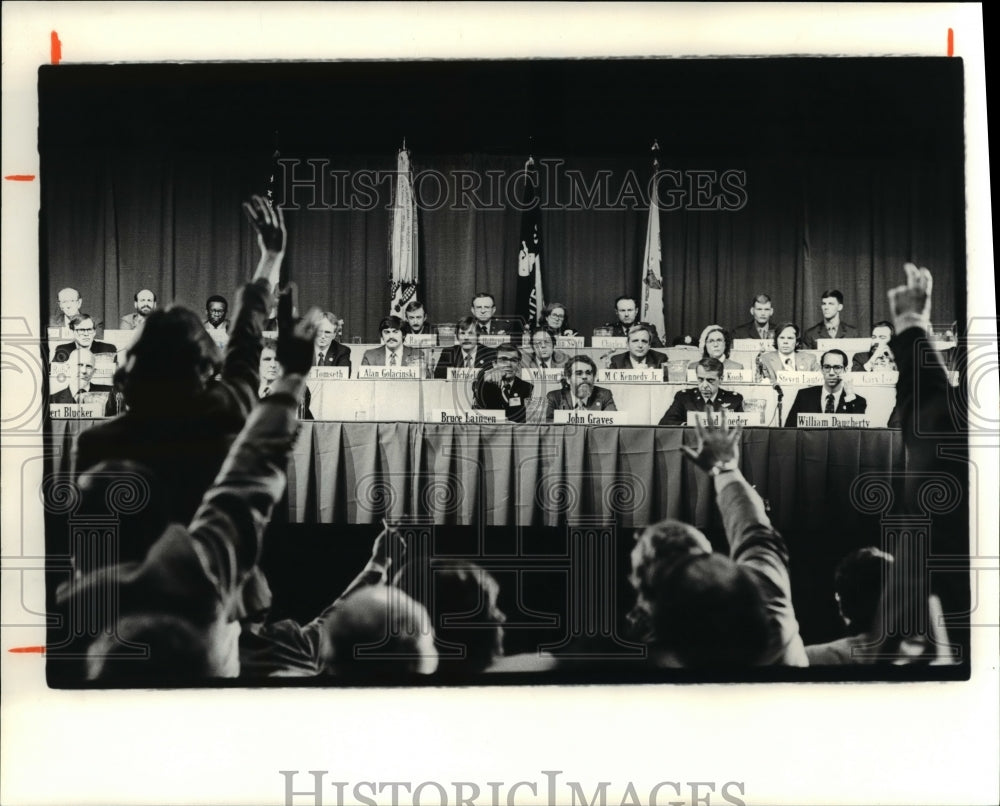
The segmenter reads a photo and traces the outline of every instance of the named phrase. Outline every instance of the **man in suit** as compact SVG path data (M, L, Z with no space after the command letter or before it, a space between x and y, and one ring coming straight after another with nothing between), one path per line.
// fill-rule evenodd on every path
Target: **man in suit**
M719 388L724 369L722 362L715 358L707 357L700 360L696 365L697 386L691 389L681 390L676 394L672 403L659 422L659 425L686 425L688 411L704 412L708 411L717 412L721 410L736 412L743 412L743 399L740 394Z
M566 360L566 356L554 349L554 340L550 331L545 327L536 327L531 334L531 345L533 352L531 367L535 369L549 369L562 368Z
M750 310L751 320L733 329L732 339L744 339L771 340L774 336L774 329L772 325L773 310L772 301L769 295L764 293L759 293L753 298Z
M524 422L526 418L526 402L533 394L533 384L523 380L517 375L521 362L521 356L519 348L511 343L504 343L497 348L495 365L491 368L483 368L478 374L473 386L474 398L473 407L477 409L505 409L507 420L514 422Z
M594 362L588 355L582 354L570 358L564 366L564 381L562 389L549 392L546 397L546 422L553 422L555 410L596 410L617 411L611 390L593 385L597 370Z
M110 393L111 386L90 383L96 367L94 355L88 348L70 351L67 360L70 370L67 387L53 394L50 398L50 403L59 404L72 404L81 401L81 395L93 392Z
M49 322L49 327L58 327L64 329L69 329L71 320L79 315L82 305L82 298L77 289L71 287L67 287L60 290L57 296L60 312L52 315ZM103 322L95 318L96 335L99 337L103 335Z
M137 292L134 296L134 312L122 317L120 323L120 329L127 330L133 330L137 328L144 322L146 318L157 306L157 299L155 293L148 289L144 289Z
M873 325L871 337L872 345L868 351L856 353L852 356L852 372L867 372L879 370L885 370L896 371L897 365L889 343L895 334L894 326L889 321L881 321Z
M665 354L650 349L656 341L655 328L645 323L640 323L631 327L628 333L628 352L617 354L611 358L610 368L617 369L637 369L650 368L659 369L663 367L667 359Z
M420 301L413 299L406 308L404 314L405 320L402 325L402 330L404 337L408 335L418 335L433 334L433 325L428 321L424 304Z
M401 320L395 316L387 316L380 321L379 328L382 346L365 351L361 364L375 366L424 366L424 361L423 351L417 348L413 348L403 345L402 326Z
M865 413L867 409L867 402L865 398L855 394L851 382L843 379L848 365L847 354L837 348L824 352L821 358L821 369L825 383L821 386L807 387L799 390L789 412L784 426L796 427L798 413Z
M112 344L96 340L96 325L94 319L89 314L81 313L72 319L69 326L73 333L74 341L58 345L55 349L53 355L53 363L67 362L72 351L84 349L96 354L106 353L115 356L118 348Z
M841 321L840 314L843 308L843 294L839 290L831 289L823 292L821 300L821 307L823 320L806 330L803 339L805 349L817 349L817 339L855 338L860 336L859 328Z
M323 312L323 318L316 333L314 362L314 366L343 366L348 368L348 378L351 373L351 349L336 340L342 328L343 320L333 312Z
M775 329L774 345L775 350L759 356L758 361L761 374L766 376L774 384L777 380L777 373L785 371L814 372L819 371L819 365L813 353L798 351L800 330L798 325L789 322L780 324Z
M458 343L450 347L443 348L434 371L434 377L440 379L447 379L447 368L452 367L479 368L492 366L496 357L496 352L491 348L482 347L478 345L479 332L476 319L470 316L459 320L456 324Z
M624 295L617 298L615 302L616 320L608 323L604 326L611 328L613 336L618 337L627 336L634 325L642 325L647 328L651 336L651 346L660 348L664 346L654 325L646 322L637 322L638 308L636 301L633 297Z
M258 391L258 398L263 399L271 394L275 387L276 382L284 376L284 369L277 359L278 343L274 339L266 338L262 342L262 346L260 362L260 383ZM299 418L305 420L313 420L314 417L310 409L311 394L309 389L306 385L298 411Z

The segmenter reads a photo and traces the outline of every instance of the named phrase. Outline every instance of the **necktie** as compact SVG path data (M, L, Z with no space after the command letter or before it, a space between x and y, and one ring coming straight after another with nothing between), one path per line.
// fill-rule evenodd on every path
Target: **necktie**
M464 364L465 368L472 368L472 361L471 354L467 353L466 352L464 360Z
M261 393L261 398L263 398L269 395L271 391L270 385L266 385Z
M584 403L581 399L577 398L575 406L576 410L582 410L585 408Z
M790 371L794 371L793 359L791 357L787 357L784 361L786 369Z
M505 402L509 400L511 393L511 385L509 381L505 381L502 385L502 394Z
M826 403L824 413L834 413L834 394L827 394L826 399Z
M324 363L324 359L325 355L323 351L319 351L317 355L317 365L321 365Z
M540 368L544 370L545 369L547 368L547 364L545 361L541 361L543 362L540 362Z
M396 355L393 351L390 354L389 364L390 366L394 366L397 364Z

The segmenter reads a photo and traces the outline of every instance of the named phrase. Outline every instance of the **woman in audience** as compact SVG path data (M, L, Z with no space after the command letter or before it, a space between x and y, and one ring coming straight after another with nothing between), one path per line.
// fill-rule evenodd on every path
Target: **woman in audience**
M577 335L576 331L569 327L566 307L562 303L556 302L550 302L543 307L541 318L541 326L545 327L552 335L554 339L559 336L573 336Z
M776 350L764 354L760 358L761 370L771 382L777 382L777 373L783 371L816 372L820 371L819 365L815 355L810 352L801 351L801 332L799 326L793 323L788 322L776 327L774 341Z
M732 341L728 332L718 325L709 325L702 332L699 339L699 347L703 358L709 357L714 358L722 362L725 370L740 370L744 368L742 364L729 358L732 345ZM694 369L699 361L693 361L688 365L688 369Z

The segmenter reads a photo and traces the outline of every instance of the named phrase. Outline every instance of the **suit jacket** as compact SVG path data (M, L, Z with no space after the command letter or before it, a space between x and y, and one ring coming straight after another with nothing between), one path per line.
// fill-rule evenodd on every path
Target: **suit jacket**
M366 351L361 362L362 366L386 366L386 354L384 345ZM404 346L401 349L402 355L400 361L400 366L422 366L423 351L421 349Z
M723 364L724 370L740 370L744 369L743 365L740 363L727 358L723 358ZM691 361L688 365L688 369L696 369L700 360Z
M488 369L483 367L478 374L473 386L474 398L473 407L477 409L500 409L505 410L507 419L513 422L524 422L526 418L526 410L524 402L532 396L534 385L515 376L511 382L511 396L520 398L520 404L512 406L503 398L500 384L485 380L484 376Z
M563 368L569 356L557 349L548 360L547 364L549 369ZM537 359L530 357L525 361L525 367L533 369L541 369Z
M348 368L348 377L350 377L351 371L351 351L349 347L333 340L328 347L322 365L325 366L343 366ZM318 349L316 349L313 355L318 354ZM314 357L314 362L318 363L317 359Z
M777 379L777 373L785 370L782 358L776 350L760 356L762 371L774 383ZM793 354L795 371L820 372L820 367L818 361L814 355L810 353L797 352Z
M671 405L660 420L658 425L687 425L687 413L691 411L706 412L705 400L697 388L692 388L678 391ZM720 388L717 393L713 406L716 411L722 408L735 412L743 412L743 398L740 394Z
M796 427L798 413L823 413L826 393L823 386L813 386L800 389L788 413L785 423L785 427ZM834 413L865 413L867 409L867 400L858 394L853 401L848 402L842 393Z
M645 358L646 362L649 368L654 368L658 369L663 367L667 361L667 355L650 349ZM619 369L628 369L633 368L630 359L630 353L626 352L612 356L610 364L610 368Z
M72 391L69 387L66 387L51 395L49 400L50 404L74 404L75 402ZM111 392L111 386L91 383L88 392Z
M434 378L447 379L447 368L452 367L460 367L464 365L464 360L461 345L457 344L442 350L433 374ZM496 351L492 348L477 346L476 355L474 363L475 368L489 367L493 366L496 356Z
M868 351L855 353L852 358L852 363L851 372L866 372L865 364L869 362L872 356L872 351ZM884 367L874 367L877 369L896 370L897 366L894 360L886 363Z
M435 325L429 321L425 321L420 333L421 336L425 334L432 335L435 333ZM412 334L413 331L408 322L404 321L401 326L401 331L404 336Z
M315 420L310 408L311 398L311 393L309 388L305 385L303 392L304 392L302 401L298 408L297 415L300 420ZM259 395L258 395L261 400L268 395Z
M69 326L65 319L64 315L59 311L51 316L49 322L49 327L53 327L68 328ZM103 336L104 326L103 320L94 319L95 333L95 337L99 338Z
M817 340L821 338L829 338L824 322L822 321L816 324L805 331L802 339L804 346L808 349L816 349L817 345ZM838 331L837 338L858 338L864 336L859 331L857 327L841 321Z
M476 326L479 334L498 335L501 330L507 335L514 336L523 334L523 324L519 321L515 319L503 319L495 318L490 320L490 328L489 332L477 321Z
M125 330L132 330L137 328L144 319L138 312L134 312L125 316L121 317L119 328Z
M565 387L548 393L546 397L546 421L551 423L554 419L554 410L570 410L575 408L576 400L569 388ZM617 411L612 392L606 388L595 386L585 405L586 410Z
M636 325L641 324L646 325L651 331L653 336L651 342L651 347L663 347L664 345L655 326L647 322L637 322L627 326L630 328ZM627 337L627 332L626 328L619 320L606 323L605 327L612 329L611 335L615 337Z
M759 340L761 337L757 329L756 321L752 320L748 322L733 328L731 335L732 339L750 339ZM767 334L766 338L773 339L775 333L773 325L769 322L767 328Z
M71 352L78 349L75 342L68 342L57 346L53 354L53 363L61 363L67 361ZM89 349L93 354L114 354L118 352L118 348L114 344L98 341L95 339L92 343Z

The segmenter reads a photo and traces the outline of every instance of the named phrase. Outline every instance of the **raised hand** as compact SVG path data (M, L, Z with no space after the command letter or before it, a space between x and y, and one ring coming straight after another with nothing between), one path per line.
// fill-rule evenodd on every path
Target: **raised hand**
M378 534L373 544L371 562L386 569L393 565L394 558L401 566L406 547L405 540L396 529L383 520L383 530Z
M286 245L287 234L280 207L273 207L260 196L254 194L249 202L244 202L243 207L258 236L258 245L262 253L269 252L273 254L283 253Z
M845 399L853 399L856 395L854 388L854 384L853 379L848 375L844 375L843 388Z
M287 328L279 330L277 354L277 359L287 373L304 375L308 373L311 366L314 353L314 339L319 326L323 319L322 313L318 308L312 307L302 319L297 322L291 330Z
M896 328L897 334L908 327L919 326L926 330L930 329L931 300L933 281L929 270L906 262L904 268L907 284L888 290L888 297Z
M720 423L718 427L696 420L695 431L698 440L696 448L682 446L681 450L697 465L707 472L714 468L725 469L737 469L739 464L740 438L743 426L738 425L734 428L729 427L724 409L720 413Z

